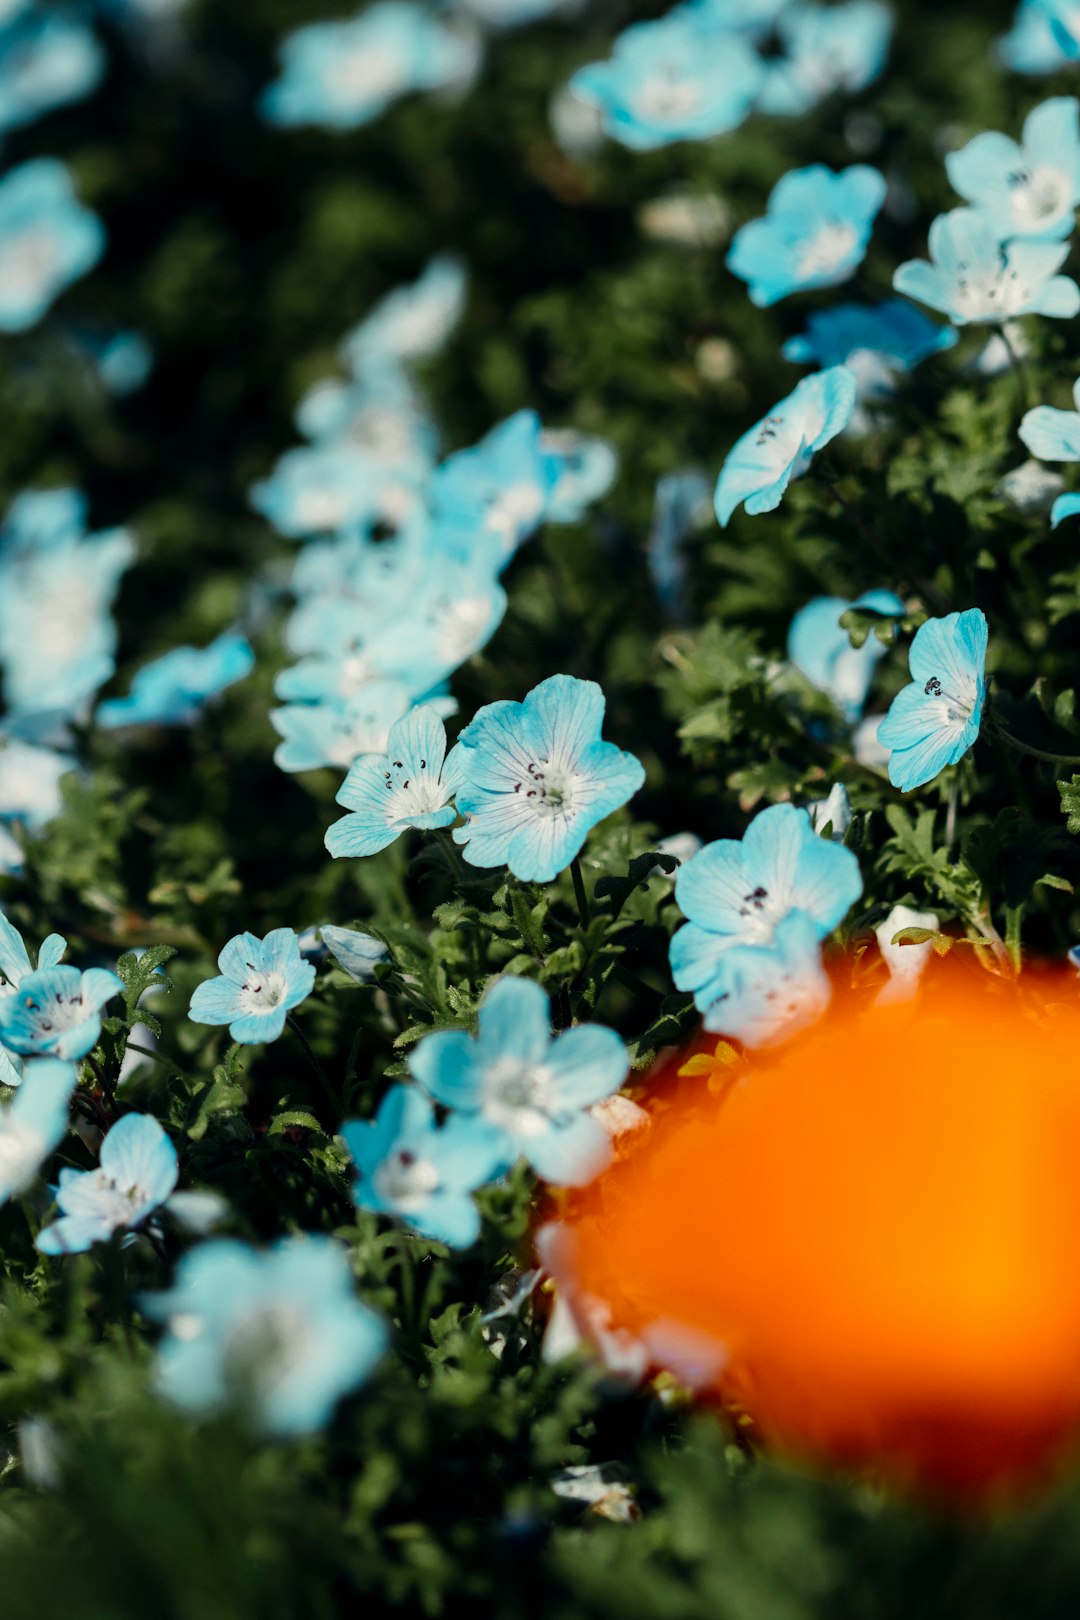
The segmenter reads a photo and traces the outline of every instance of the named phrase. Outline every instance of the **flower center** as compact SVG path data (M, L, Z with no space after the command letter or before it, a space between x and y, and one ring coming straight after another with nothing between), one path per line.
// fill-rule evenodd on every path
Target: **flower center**
M575 779L571 772L561 771L546 760L528 762L525 775L514 784L514 793L526 803L527 807L541 814L569 818L574 812L574 793Z
M326 81L331 97L347 105L385 97L394 94L401 84L403 64L399 50L386 45L376 46L364 43L338 57L330 67Z
M700 84L686 78L682 66L674 61L661 62L642 87L635 101L635 111L642 120L660 123L680 121L698 110L703 98L703 90Z
M285 976L279 972L261 973L252 963L247 963L248 975L238 994L238 1003L244 1014L267 1012L278 1006L285 997L286 989Z
M1010 200L1014 215L1019 222L1042 223L1061 212L1068 202L1068 178L1058 170L1042 167L1034 169L1018 169L1009 174L1007 182L1011 193Z
M45 1036L74 1028L83 1021L86 1015L80 988L70 995L58 992L39 1002L30 993L24 998L24 1006L34 1015L38 1030Z
M440 1175L434 1163L405 1148L398 1148L390 1153L374 1171L372 1181L375 1190L381 1200L394 1206L403 1213L415 1212L423 1208L430 1196L440 1186Z
M929 707L942 727L965 727L973 715L979 697L979 685L972 679L967 679L957 691L946 687L940 677L934 675L927 680L923 688L924 696L933 700Z
M517 1057L502 1057L492 1063L484 1075L484 1112L491 1122L517 1135L531 1136L539 1134L548 1127L552 1114L552 1093L553 1077L546 1065L529 1063Z
M387 805L388 813L395 819L411 815L427 814L442 807L443 797L440 775L430 770L427 759L421 758L411 763L398 759L390 760L388 769L384 773L386 791L391 796Z
M2 269L5 297L18 300L38 297L43 284L52 273L56 257L56 243L53 231L40 226L29 226L9 242L2 256Z
M845 222L827 222L805 243L798 259L799 276L804 280L817 279L834 275L846 265L857 246L858 236L853 226Z
M1029 284L1021 280L1019 273L1001 261L995 269L973 271L971 267L962 261L957 267L955 304L958 317L970 321L1000 321L1005 317L1019 312L1028 301L1032 290Z
M100 1215L115 1227L136 1224L143 1214L154 1207L155 1201L146 1188L134 1183L125 1188L106 1172L100 1169L92 1173L92 1189L94 1196L94 1212Z
M311 1351L312 1337L310 1325L302 1309L280 1302L273 1302L250 1309L227 1333L223 1347L223 1361L227 1383L231 1386L253 1387L260 1394L269 1394L304 1363Z

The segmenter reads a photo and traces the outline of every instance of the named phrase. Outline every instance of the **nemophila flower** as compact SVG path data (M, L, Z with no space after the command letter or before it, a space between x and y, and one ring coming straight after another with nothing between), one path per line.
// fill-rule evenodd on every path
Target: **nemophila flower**
M815 598L794 616L788 634L787 652L790 660L812 684L830 695L849 722L857 721L864 707L877 664L887 649L872 632L859 648L854 647L847 631L840 624L841 617L851 608L872 610L883 615L900 616L905 611L902 601L892 592L880 588L866 592L854 601L833 597Z
M447 26L434 10L410 0L379 0L352 20L318 22L301 27L287 37L280 48L281 75L262 95L261 110L267 121L285 127L312 125L338 130L356 129L381 114L389 104L410 92L466 83L477 65L476 45L467 35Z
M1022 419L1019 431L1021 439L1034 456L1047 461L1080 461L1080 379L1073 386L1073 396L1078 410L1068 411L1046 406L1039 406L1027 412ZM1051 526L1055 527L1066 519L1080 512L1080 495L1066 492L1054 500L1050 510Z
M385 1349L388 1335L383 1321L357 1300L347 1252L329 1237L309 1235L284 1238L265 1251L231 1240L216 1239L199 1245L180 1261L172 1290L139 1298L142 1311L168 1328L158 1352L155 1381L159 1393L191 1414L207 1414L238 1405L262 1432L283 1437L323 1428L341 1397L365 1383Z
M21 935L4 915L0 912L0 998L14 995L25 978L35 970ZM61 935L51 934L43 942L38 953L36 968L43 969L55 966L61 959L67 947L67 941ZM22 1082L23 1063L0 1047L0 1083L15 1087Z
M842 842L852 822L852 810L846 789L842 783L836 782L825 799L809 803L807 807L813 829L819 836L829 834L834 840Z
M271 711L269 718L282 740L274 754L275 763L286 772L301 772L330 765L347 769L359 755L385 753L391 727L412 705L415 695L405 682L378 679L364 682L350 698L290 704ZM452 713L456 705L447 697L428 697L432 707L442 715Z
M543 1179L562 1185L581 1185L592 1179L611 1157L610 1135L586 1110L621 1086L628 1069L628 1054L618 1035L600 1025L580 1025L552 1037L548 996L535 981L503 976L490 988L481 1006L476 1038L461 1031L438 1031L424 1038L413 1050L408 1063L414 1077L434 1099L460 1115L484 1121L501 1135L508 1162L521 1155Z
M0 182L0 332L18 332L35 325L67 285L88 272L97 262L105 247L105 232L100 220L77 201L68 168L52 158L37 158L9 171Z
M447 757L445 726L433 708L423 705L415 707L390 727L386 755L364 755L353 764L336 800L351 812L328 828L324 843L333 857L356 857L375 854L396 840L408 828L430 829L452 825L458 814L450 803L460 779L462 755L455 749Z
M701 28L687 11L677 10L658 20L634 24L617 37L610 59L580 68L570 80L570 91L601 110L604 131L623 145L635 150L649 150L680 140L709 138L737 128L749 113L763 78L763 68L752 46L735 33Z
M1080 513L1080 495L1072 493L1059 496L1053 503L1050 515L1051 527L1055 528L1062 522Z
M254 656L246 638L230 631L204 648L178 647L140 669L135 675L129 697L108 700L97 707L96 722L107 730L136 725L192 725L207 701L250 674L254 666Z
M1011 30L998 42L997 56L1013 72L1031 75L1047 75L1067 66L1073 60L1073 52L1067 47L1068 33L1059 34L1055 26L1056 15L1072 10L1073 0L1021 0Z
M74 757L48 747L26 742L0 732L0 822L23 826L37 833L60 811L62 803L61 782L78 764Z
M879 742L878 730L885 717L882 713L870 713L853 730L851 740L852 753L857 762L869 768L883 770L887 769L890 750Z
M600 686L561 673L541 682L522 702L502 701L483 706L459 737L457 808L468 820L452 834L471 864L481 867L506 866L524 881L549 882L579 854L589 829L621 806L641 787L645 775L639 760L600 738L605 702Z
M652 517L646 551L648 567L659 602L671 614L681 617L687 567L683 544L694 529L703 527L709 516L709 484L704 474L694 469L666 475L658 480L654 496Z
M878 946L889 972L889 980L878 993L875 1004L882 1006L908 1000L916 994L919 981L933 951L933 942L909 943L896 943L896 935L911 928L937 932L940 920L936 913L918 911L903 905L895 905L884 922L875 929Z
M147 1114L131 1113L118 1120L105 1135L100 1151L98 1168L86 1173L62 1167L55 1199L61 1216L41 1231L35 1243L41 1252L51 1255L84 1252L96 1243L106 1241L118 1230L136 1230L174 1191L179 1174L175 1147L158 1121Z
M24 1191L35 1179L45 1161L60 1143L68 1123L69 1105L78 1078L75 1064L52 1057L41 1057L26 1066L24 1081L10 1103L0 1107L0 1204Z
M468 277L464 264L455 256L444 254L431 259L415 283L396 288L382 298L341 344L341 355L351 370L359 375L369 368L384 368L387 361L410 364L436 353L443 345L462 315L468 290Z
M549 522L571 524L581 521L588 507L607 493L615 481L619 468L618 452L608 441L569 430L545 430L541 435L540 442L543 453L555 459L555 483L548 493L545 515Z
M387 956L388 948L383 942L363 933L330 925L323 925L319 931L326 946L344 972L359 983L373 979L375 966Z
M278 459L270 476L252 486L249 495L252 506L283 535L295 539L367 527L379 521L411 492L414 497L430 471L429 457L421 447L404 463L388 464L368 447L340 437L289 450Z
M83 972L70 965L48 965L23 975L15 993L0 997L0 1041L12 1051L24 1056L41 1055L76 1061L91 1051L101 1033L103 1006L124 988L122 980L111 970L92 968Z
M535 411L521 410L497 425L477 445L450 455L437 470L431 488L431 502L438 521L461 532L469 549L486 544L497 566L502 566L541 523L560 475L559 458L545 449L543 427Z
M19 552L46 550L59 541L82 538L87 528L88 502L84 493L71 485L41 490L25 490L15 497L5 512L0 529L0 554L6 562Z
M1068 254L1068 244L1030 240L999 241L994 229L977 209L961 208L937 217L929 227L930 262L915 260L902 264L894 274L894 289L948 315L956 324L1000 323L1026 313L1071 319L1080 309L1080 287L1068 277L1056 274Z
M961 197L979 209L999 239L1026 237L1060 239L1070 234L1075 223L1075 208L1080 199L1080 106L1075 97L1055 97L1040 104L1026 116L1021 143L997 132L984 132L944 159L950 182Z
M1064 478L1032 459L1028 459L1004 475L993 488L993 494L1025 516L1049 513L1055 497L1064 489Z
M984 671L988 637L986 617L978 608L926 621L915 634L908 659L912 681L898 694L878 730L879 742L890 750L889 777L893 785L907 792L928 782L964 756L979 734L987 687Z
M791 394L738 440L727 456L715 488L714 503L719 523L725 527L740 502L751 516L777 508L790 482L806 473L816 452L838 435L849 423L856 401L856 378L845 366L834 366L803 379Z
M887 59L893 24L891 10L878 0L853 0L825 6L808 0L794 0L777 17L776 30L780 50L768 59L757 103L761 111L774 115L799 116L836 91L855 94L879 78Z
M97 87L103 76L106 63L105 52L92 30L73 17L25 10L0 30L0 132L28 124L53 108L82 99Z
M859 164L836 173L820 163L789 172L777 183L768 199L765 216L748 222L736 233L726 261L733 274L748 283L752 303L765 308L797 291L836 285L849 279L862 261L887 190L884 177L874 168Z
M734 945L725 961L724 988L704 1009L704 1028L737 1039L752 1049L787 1039L820 1017L831 1001L831 984L822 964L818 928L813 918L799 910L790 911L776 923L769 946Z
M243 1044L257 1044L278 1039L284 1030L287 1014L310 994L315 982L315 967L301 957L297 934L290 928L277 928L261 939L250 933L238 934L225 945L217 960L221 976L202 982L193 992L188 1015L193 1022L212 1025L228 1024L232 1039Z
M806 810L780 803L763 810L753 819L741 840L720 840L710 843L677 870L675 897L688 921L671 940L670 961L676 987L694 993L696 1005L703 1013L733 992L734 951L738 946L771 951L780 922L796 911L806 915L820 940L832 931L862 893L862 880L856 855L841 845L816 835ZM792 960L801 959L801 933L792 933Z
M398 1217L418 1233L456 1248L468 1247L480 1236L480 1217L470 1194L508 1167L507 1139L503 1131L478 1116L454 1115L440 1128L435 1127L431 1102L414 1086L395 1086L385 1095L373 1122L348 1121L340 1131L359 1175L352 1194L359 1208Z
M844 303L811 313L803 333L786 341L781 350L786 360L823 367L842 363L856 376L858 405L888 397L895 391L895 373L908 371L932 354L953 347L959 339L953 327L932 321L905 299L887 299L876 305ZM850 426L864 432L872 423L867 413L857 408Z

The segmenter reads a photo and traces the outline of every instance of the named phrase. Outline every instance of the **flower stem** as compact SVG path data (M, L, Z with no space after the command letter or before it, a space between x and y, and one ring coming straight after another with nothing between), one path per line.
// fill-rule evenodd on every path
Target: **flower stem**
M993 724L997 735L1008 744L1020 752L1041 760L1053 763L1080 765L1080 755L1073 755L1043 750L1025 743L1004 729L996 719Z
M1026 411L1030 404L1030 393L1027 369L1008 335L1004 320L999 327L999 333L1018 387L1021 408Z
M302 1029L290 1012L286 1017L287 1024L297 1038L306 1055L330 1108L329 1124L333 1125L340 1117L341 1105L321 1064Z
M591 921L591 911L580 864L580 859L576 856L571 863L570 868L581 926L586 929Z

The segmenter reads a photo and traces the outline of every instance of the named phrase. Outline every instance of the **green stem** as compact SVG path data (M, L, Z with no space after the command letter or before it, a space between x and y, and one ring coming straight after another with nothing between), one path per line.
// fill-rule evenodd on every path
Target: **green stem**
M1030 404L1030 390L1027 370L1020 356L1015 349L1006 331L1006 324L1003 320L999 327L999 334L1004 345L1010 366L1017 382L1020 397L1021 409L1026 410Z
M1020 752L1041 760L1057 764L1080 764L1080 756L1047 751L1029 745L1014 736L1002 727L999 721L993 720L993 728L1001 739Z
M125 1051L133 1051L158 1063L181 1075L185 1075L186 1071L173 1059L159 1051L148 1048L138 1043L128 1040L125 1047Z
M1019 973L1022 965L1022 946L1021 942L1022 922L1026 906L1026 901L1016 906L1006 907L1006 925L1005 944L1015 973Z
M332 1126L340 1118L341 1106L340 1101L336 1095L322 1066L301 1027L290 1012L286 1017L286 1022L300 1043L330 1107L330 1117L329 1122Z
M570 868L579 915L582 927L587 929L591 920L591 912L579 858L575 857L571 863Z

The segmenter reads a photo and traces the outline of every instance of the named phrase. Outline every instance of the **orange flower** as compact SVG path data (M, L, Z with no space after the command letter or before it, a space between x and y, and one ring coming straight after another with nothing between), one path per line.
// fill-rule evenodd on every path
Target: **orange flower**
M1018 986L945 963L914 1002L873 1008L843 999L815 1029L780 1049L732 1064L723 1052L713 1080L684 1078L642 1144L572 1205L573 1287L608 1306L612 1324L654 1345L685 1339L698 1366L703 1338L715 1348L705 1390L745 1407L768 1442L798 1454L876 1470L954 1497L993 1497L1056 1466L1080 1433L1080 988L1073 977L1037 973Z

